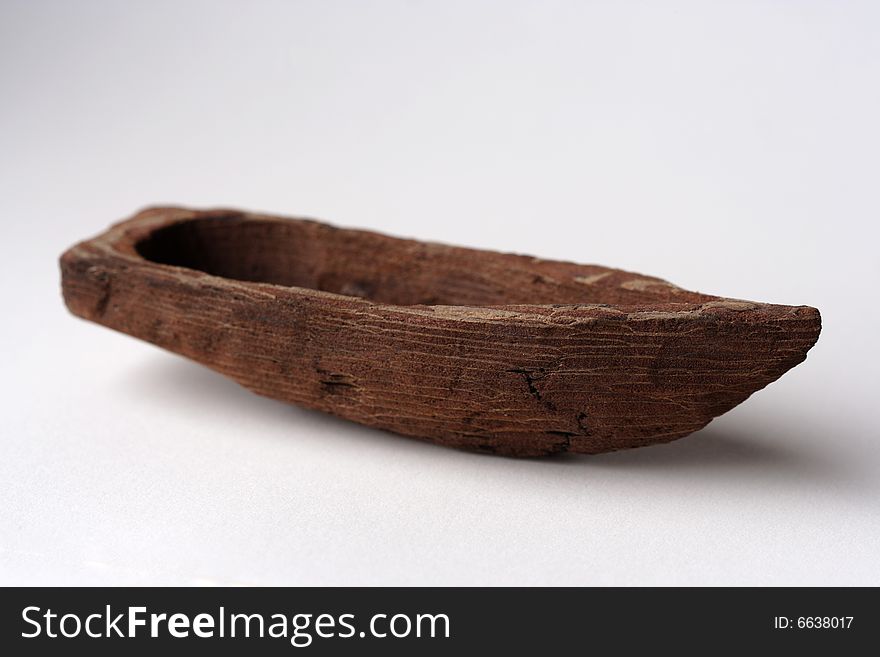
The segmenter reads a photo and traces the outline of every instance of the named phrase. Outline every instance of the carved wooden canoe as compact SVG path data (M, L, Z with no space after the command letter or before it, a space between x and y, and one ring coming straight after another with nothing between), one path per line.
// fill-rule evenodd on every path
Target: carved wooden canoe
M153 207L70 249L60 258L64 299L74 314L144 340L208 366L261 395L328 412L356 422L458 448L522 456L562 452L595 453L671 441L698 430L804 360L820 332L820 314L814 307L774 305L727 299L683 290L662 280L613 269L408 240L301 219L289 219L225 210L200 211Z

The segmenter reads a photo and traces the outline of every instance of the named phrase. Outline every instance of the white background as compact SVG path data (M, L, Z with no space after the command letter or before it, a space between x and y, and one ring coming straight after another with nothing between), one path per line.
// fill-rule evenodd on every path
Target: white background
M2 2L0 6L0 200L2 204L2 457L0 463L0 581L4 584L880 584L880 431L878 427L878 220L880 216L880 8L873 2L181 2ZM690 289L768 302L815 305L823 312L824 331L807 361L701 432L671 445L594 457L519 460L473 455L424 444L254 396L205 368L68 315L60 298L57 259L64 248L151 203L236 207L317 218L419 238L613 266L660 276Z

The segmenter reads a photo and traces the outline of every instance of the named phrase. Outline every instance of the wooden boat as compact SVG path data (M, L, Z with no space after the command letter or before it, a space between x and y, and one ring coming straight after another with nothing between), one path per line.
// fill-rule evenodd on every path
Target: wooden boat
M804 360L821 331L817 309L731 300L683 290L662 280L614 269L400 239L366 231L341 229L311 220L289 219L225 210L200 211L171 207L149 209L68 250L61 259L64 299L74 314L152 343L210 367L259 394L330 413L364 424L454 447L499 454L526 456L563 452L594 453L667 442L698 430Z

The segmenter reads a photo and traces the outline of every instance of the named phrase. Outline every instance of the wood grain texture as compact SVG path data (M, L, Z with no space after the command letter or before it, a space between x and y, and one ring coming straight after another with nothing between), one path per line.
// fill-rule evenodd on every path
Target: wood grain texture
M522 457L563 452L596 453L670 441L696 431L805 359L821 330L817 309L737 301L686 291L661 280L618 270L406 240L299 219L287 219L226 210L199 211L180 208L151 208L68 250L60 259L64 300L74 314L152 343L210 367L259 394L331 413L364 424L460 448Z

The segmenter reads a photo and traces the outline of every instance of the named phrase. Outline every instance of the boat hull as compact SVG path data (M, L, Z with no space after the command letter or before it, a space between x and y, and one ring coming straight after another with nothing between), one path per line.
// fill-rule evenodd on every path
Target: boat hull
M61 259L63 297L75 315L146 341L210 367L258 394L341 416L358 423L463 449L528 457L562 452L595 453L665 442L693 433L802 361L820 334L820 317L816 308L737 301L688 292L657 279L617 270L418 242L335 228L316 222L225 211L154 207L67 251Z

